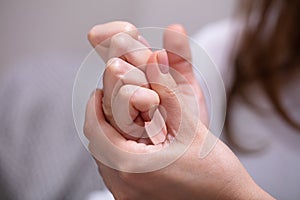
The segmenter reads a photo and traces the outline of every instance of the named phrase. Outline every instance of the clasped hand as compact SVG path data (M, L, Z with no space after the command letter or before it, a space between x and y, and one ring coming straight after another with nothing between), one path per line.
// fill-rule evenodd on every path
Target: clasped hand
M113 22L96 26L89 32L88 39L106 63L106 67L103 77L103 89L95 91L88 102L87 107L84 132L89 141L89 149L95 158L104 182L116 199L242 199L265 199L269 196L262 191L253 181L236 157L226 145L219 140L208 156L199 160L199 151L206 139L214 136L207 129L207 112L203 95L195 77L191 64L191 52L184 28L179 25L172 25L166 28L164 34L163 45L166 50L152 51L147 42L133 25L126 22ZM162 163L166 164L160 168L156 165ZM179 157L174 157L179 152ZM172 162L164 162L172 159Z

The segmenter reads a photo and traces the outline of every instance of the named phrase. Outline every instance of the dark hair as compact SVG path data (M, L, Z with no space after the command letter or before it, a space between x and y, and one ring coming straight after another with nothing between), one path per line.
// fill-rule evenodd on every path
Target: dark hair
M228 110L225 123L225 136L227 143L234 148L243 152L248 151L236 142L233 136L233 131L231 128L231 115L233 100L239 96L246 102L252 106L256 107L247 97L247 87L254 83L258 84L266 95L273 108L283 120L295 129L300 130L300 125L288 114L281 101L280 96L282 89L288 82L292 75L299 71L300 63L300 28L299 24L300 16L300 0L248 0L240 2L238 14L243 16L245 20L245 26L233 62L234 67L233 71L233 83L228 93L227 106Z

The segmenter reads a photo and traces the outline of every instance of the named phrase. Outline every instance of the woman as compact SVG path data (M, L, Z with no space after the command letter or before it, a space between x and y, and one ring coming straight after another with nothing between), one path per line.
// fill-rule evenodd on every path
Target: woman
M272 167L272 170L259 168L262 173L273 174L277 179L270 179L268 183L260 182L264 189L278 180L293 180L287 185L279 184L273 189L269 187L268 191L278 198L291 199L300 197L296 186L299 179L296 174L300 161L297 155L300 151L298 147L292 151L287 148L294 144L288 140L299 141L299 136L292 132L299 132L299 126L294 118L299 112L293 103L298 96L294 86L296 78L299 74L299 31L296 25L296 19L298 19L300 4L296 1L266 1L253 1L246 6L246 27L242 26L243 33L239 35L239 29L243 20L236 22L237 30L226 34L235 39L240 38L236 46L230 44L230 38L224 38L228 43L218 43L216 48L221 49L221 54L216 54L212 43L207 36L210 31L200 33L198 37L210 54L220 56L216 59L223 73L228 91L228 105L229 111L226 123L226 135L227 142L237 149L244 150L258 142L244 144L240 144L240 134L245 138L244 132L252 134L258 132L270 132L277 134L272 129L277 126L283 130L277 131L285 134L285 140L274 140L269 138L280 137L276 135L267 135L257 141L265 141L266 137L275 143L270 145L268 154L263 158L253 159L245 157L240 157L255 176L255 180L262 181L255 170L260 167ZM272 199L272 197L255 183L232 152L219 140L210 154L202 160L197 159L198 148L208 135L204 125L199 129L189 129L184 131L198 131L192 145L184 155L171 165L163 169L153 172L136 174L121 172L110 168L98 162L99 169L106 184L116 198L138 199L153 198L163 199L167 198L178 199L189 198L202 199ZM139 152L146 149L137 147L135 143L128 144L128 140L114 135L123 135L113 128L105 119L112 123L113 120L106 116L107 110L96 109L97 116L96 121L92 114L95 109L94 104L99 108L105 104L105 96L107 90L104 86L104 91L96 91L94 96L90 100L87 111L85 132L91 143L99 133L95 128L97 123L101 123L102 133L107 135L113 142L126 150ZM115 22L95 27L89 34L90 41L95 46L108 37L120 32L135 28L123 22ZM189 69L186 63L177 60L164 52L146 52L141 60L158 64L166 63L164 58L168 58L170 68L181 68ZM170 112L183 105L178 105L165 95L169 93L163 89L151 87L159 96L161 102L166 102L165 109ZM225 69L229 55L224 55L234 47L234 69ZM108 63L108 68L113 65L112 76L127 64L120 59L115 63ZM273 160L281 155L290 156L284 163L288 171L276 168L281 161ZM170 87L179 87L175 79L168 79L164 84ZM184 41L178 40L174 48L187 49ZM174 25L168 28L184 33L182 27ZM188 127L196 127L197 123L192 120L188 120ZM164 80L157 70L155 81ZM182 76L190 76L190 70L182 70ZM188 112L184 114L184 119L191 119L192 114ZM147 68L145 73L148 79L153 77ZM253 119L247 122L252 128L245 127L245 119ZM166 38L166 43L172 46L171 39ZM237 121L235 116L239 116L244 121ZM177 120L175 111L171 120ZM139 36L131 35L134 39L139 40ZM134 65L132 61L125 58L127 62ZM285 122L291 126L282 127ZM265 122L257 125L257 120ZM167 126L172 126L172 123L167 121ZM253 168L253 163L261 163ZM286 175L283 179L278 173ZM293 113L288 108L289 106L293 108ZM259 111L263 111L264 116L260 115ZM227 70L232 73L226 75ZM104 94L103 105L101 99ZM250 112L256 108L257 112ZM149 147L146 151L152 151ZM266 116L271 119L265 120ZM260 96L265 94L266 98ZM103 30L107 31L103 35ZM261 148L257 146L253 149ZM189 80L193 79L192 75Z

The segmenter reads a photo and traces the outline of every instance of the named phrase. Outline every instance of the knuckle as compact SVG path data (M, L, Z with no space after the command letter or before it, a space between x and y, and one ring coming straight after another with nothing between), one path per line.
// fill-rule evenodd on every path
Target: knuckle
M133 95L136 90L137 87L132 86L128 85L125 85L121 87L119 92L122 98L122 99L126 99L130 100L128 99Z
M120 49L118 50L126 49L126 45L127 45L130 38L131 37L127 34L123 32L116 34L113 36L112 36L111 40L111 44L112 46L116 46Z
M136 26L135 26L132 24L126 21L120 21L118 22L122 24L118 24L122 27L120 31L127 34L136 39L137 39L139 34L137 29Z
M112 76L116 76L118 75L122 72L122 68L120 67L121 63L120 65L121 60L118 58L111 58L107 63L106 68L104 74L104 76L108 76L108 75Z
M123 22L124 26L124 30L125 32L128 31L132 31L136 30L136 27L132 24L126 21Z

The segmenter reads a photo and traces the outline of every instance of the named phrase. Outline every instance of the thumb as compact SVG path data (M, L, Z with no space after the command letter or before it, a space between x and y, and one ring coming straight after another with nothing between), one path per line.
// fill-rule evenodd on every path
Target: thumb
M165 119L167 126L168 131L172 136L176 136L182 117L181 102L180 93L178 89L177 85L175 81L169 72L169 67L167 54L165 50L160 50L162 51L157 51L152 54L149 58L146 68L146 75L150 84L151 88L159 95L160 101L160 111Z

